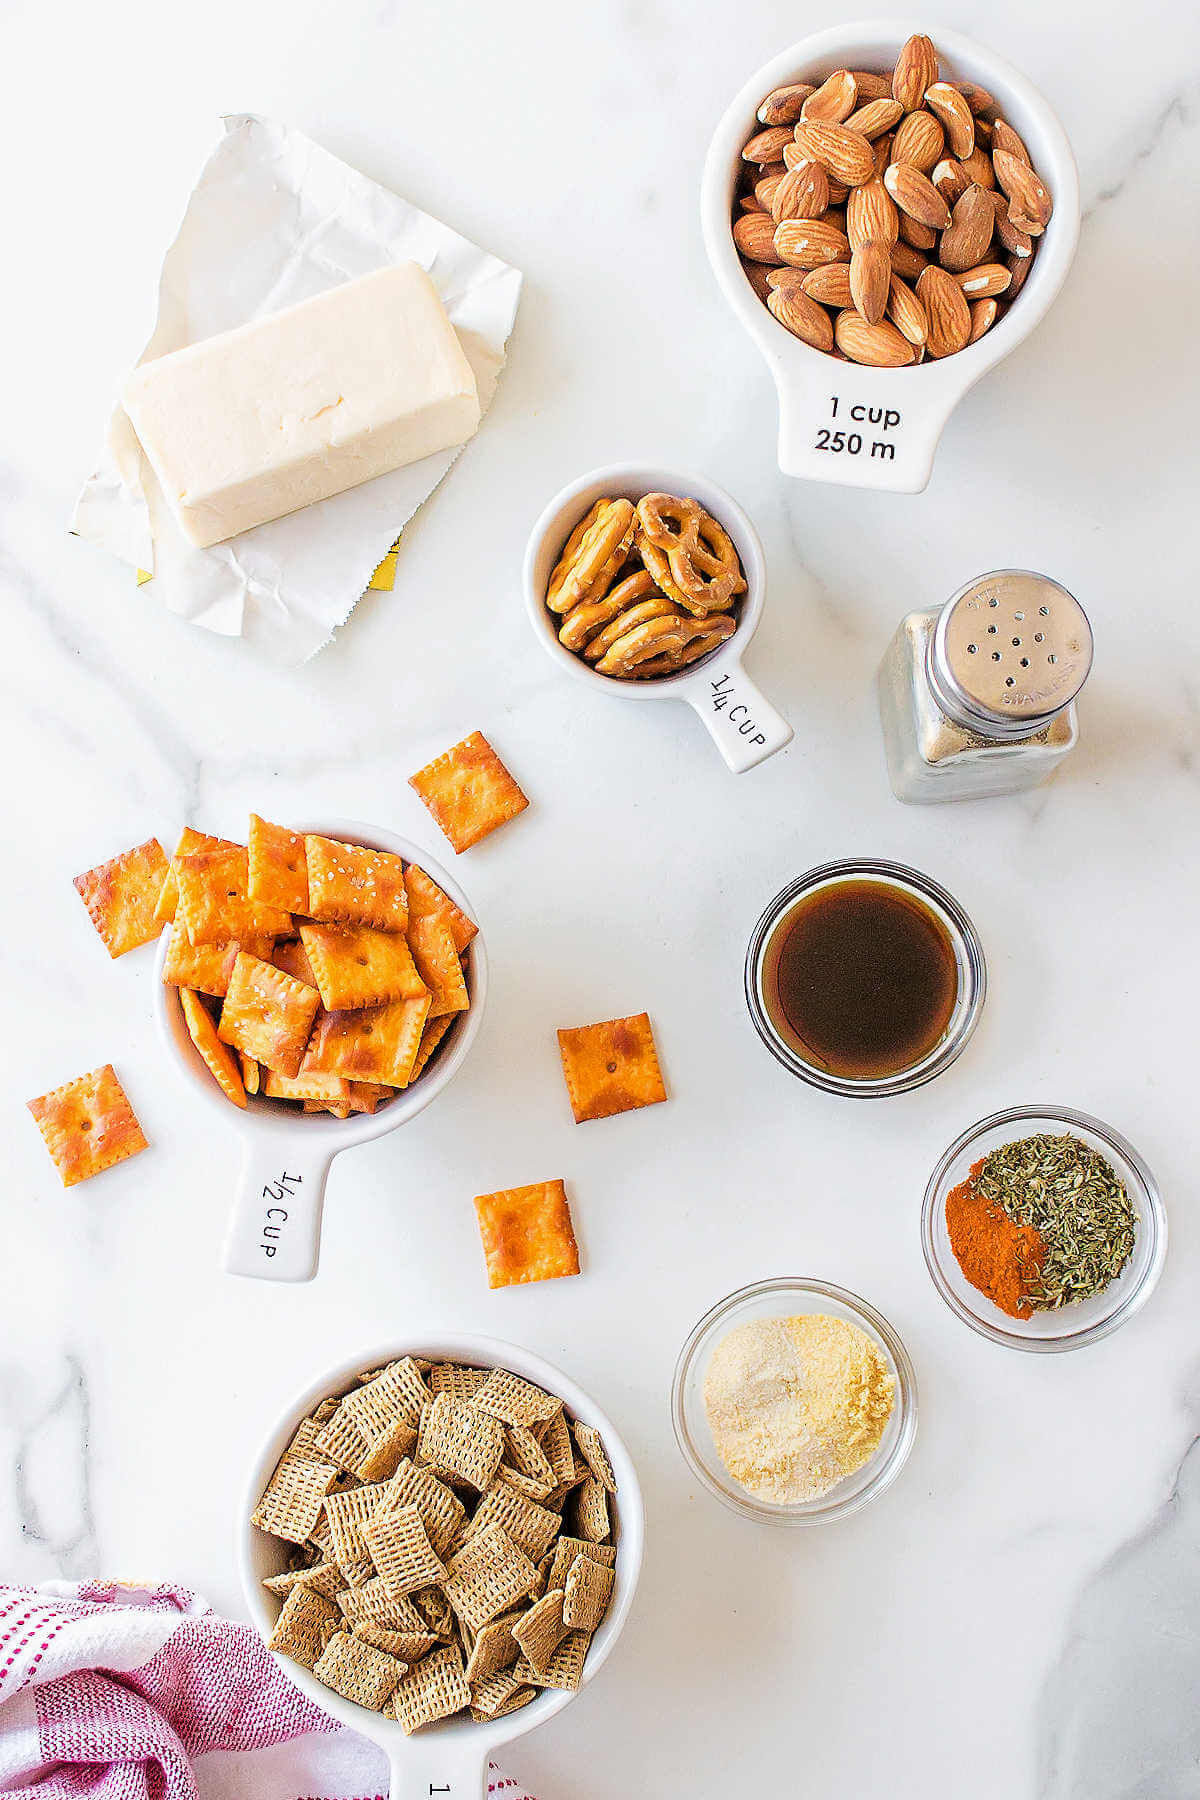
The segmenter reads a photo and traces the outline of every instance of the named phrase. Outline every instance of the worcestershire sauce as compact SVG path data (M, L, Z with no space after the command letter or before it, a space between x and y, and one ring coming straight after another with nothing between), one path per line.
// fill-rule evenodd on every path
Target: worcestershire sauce
M885 883L862 879L835 883L800 900L777 926L764 957L762 990L766 1008L776 1030L805 1060L841 1078L870 1080L886 1077L916 1066L937 1046L953 1016L959 983L956 955L948 931L932 910L918 899Z

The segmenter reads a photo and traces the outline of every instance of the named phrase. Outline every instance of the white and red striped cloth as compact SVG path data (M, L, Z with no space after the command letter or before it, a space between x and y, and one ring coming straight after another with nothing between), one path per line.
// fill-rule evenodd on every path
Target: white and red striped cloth
M387 1800L387 1760L370 1741L342 1728L304 1698L281 1673L251 1627L220 1618L198 1597L179 1587L52 1583L36 1590L0 1584L0 1793L49 1800L270 1800ZM523 1787L491 1768L488 1789L505 1800L530 1800Z

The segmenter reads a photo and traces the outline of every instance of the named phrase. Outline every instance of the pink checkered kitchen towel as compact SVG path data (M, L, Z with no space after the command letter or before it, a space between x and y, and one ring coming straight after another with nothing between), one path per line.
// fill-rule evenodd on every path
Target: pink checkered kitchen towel
M370 1741L342 1728L302 1697L280 1671L251 1627L220 1618L196 1595L173 1587L51 1583L37 1590L0 1584L0 1793L35 1796L40 1800L283 1800L387 1800L386 1759ZM491 1768L488 1793L510 1800L530 1800L525 1789Z

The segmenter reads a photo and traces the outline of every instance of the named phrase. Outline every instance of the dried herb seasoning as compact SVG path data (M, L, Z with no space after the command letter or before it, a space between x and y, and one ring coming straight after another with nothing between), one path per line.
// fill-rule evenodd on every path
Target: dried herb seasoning
M973 1173L973 1185L980 1200L990 1208L1000 1207L1015 1227L1033 1227L1045 1248L1035 1271L1030 1267L1021 1298L1032 1310L1052 1310L1092 1297L1102 1291L1120 1274L1132 1254L1138 1218L1124 1184L1104 1155L1071 1134L1037 1134L1000 1146L988 1154Z

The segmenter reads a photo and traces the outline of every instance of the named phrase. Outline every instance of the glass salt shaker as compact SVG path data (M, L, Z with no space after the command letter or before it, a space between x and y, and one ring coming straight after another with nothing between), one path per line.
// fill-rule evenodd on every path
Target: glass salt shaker
M939 609L910 612L901 622L878 672L878 697L891 786L901 801L928 802L1005 794L1032 787L1047 777L1076 744L1078 731L1075 701L1089 674L1093 652L1092 630L1081 605L1066 589L1046 576L1023 570L1000 570L982 576L965 585Z

